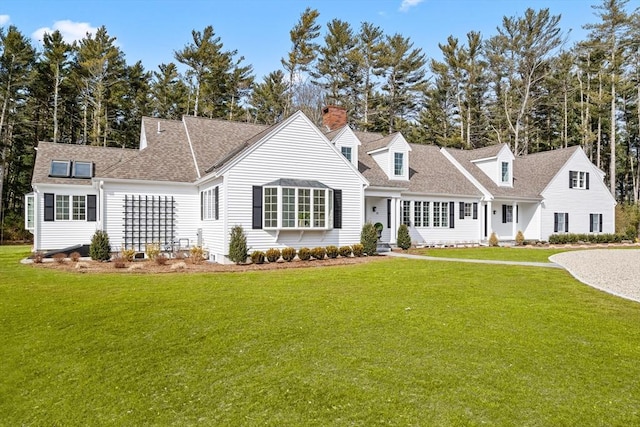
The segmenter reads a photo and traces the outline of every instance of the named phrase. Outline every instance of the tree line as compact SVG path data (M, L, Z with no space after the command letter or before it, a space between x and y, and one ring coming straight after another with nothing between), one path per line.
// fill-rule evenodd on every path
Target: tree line
M604 0L593 6L593 22L584 22L588 37L569 46L559 17L546 9L527 9L522 16L503 17L494 34L486 38L480 32L470 31L463 40L451 36L439 44L441 59L430 58L408 38L400 34L387 34L378 26L365 22L356 27L345 21L333 18L322 32L318 10L307 8L289 32L291 46L281 59L281 67L256 81L252 67L237 50L228 50L212 26L192 31L192 41L173 53L175 62L159 65L155 71L147 71L140 61L127 66L125 55L104 26L77 42L67 43L59 31L44 35L41 46L36 46L14 26L0 29L0 161L2 204L2 231L22 229L23 195L29 191L37 141L137 148L142 115L179 120L184 114L273 125L300 108L319 125L324 105L340 105L348 110L349 125L355 130L388 133L400 131L410 142L471 149L505 142L519 155L580 144L595 164L605 171L612 194L621 202L637 203L640 192L640 11L628 11L628 0Z

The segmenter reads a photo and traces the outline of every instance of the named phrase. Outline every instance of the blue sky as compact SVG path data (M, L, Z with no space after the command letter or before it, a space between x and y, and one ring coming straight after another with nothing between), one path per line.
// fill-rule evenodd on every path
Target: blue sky
M253 64L257 81L271 71L281 68L280 60L290 49L289 32L307 6L319 10L324 33L326 23L335 18L349 22L356 29L365 21L380 26L387 35L398 33L411 39L430 58L440 58L438 43L445 43L449 34L464 40L468 31L480 31L485 38L495 34L503 16L521 16L528 7L535 9L549 8L552 14L560 14L562 30L571 31L569 45L584 38L587 32L581 28L586 23L598 22L591 5L600 4L602 0L181 0L3 0L0 4L0 26L14 25L24 34L37 39L45 31L60 29L68 40L82 37L87 31L92 32L101 25L105 25L109 34L115 38L130 65L140 59L147 70L156 70L160 63L175 62L173 54L192 40L191 30L201 31L211 24L227 50L236 50L247 59L245 63ZM630 7L637 7L636 0L631 0Z

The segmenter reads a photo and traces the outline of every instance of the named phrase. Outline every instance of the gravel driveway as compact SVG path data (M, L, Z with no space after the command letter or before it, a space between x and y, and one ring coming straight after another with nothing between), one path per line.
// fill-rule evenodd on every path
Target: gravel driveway
M640 302L640 250L634 249L592 249L586 250L570 251L552 255L549 259L565 268L577 279L586 284L614 295Z

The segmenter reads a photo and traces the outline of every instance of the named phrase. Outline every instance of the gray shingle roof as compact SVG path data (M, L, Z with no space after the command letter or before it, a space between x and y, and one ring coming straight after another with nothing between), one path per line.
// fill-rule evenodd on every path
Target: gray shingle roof
M110 170L129 160L138 154L138 150L95 146L91 146L48 142L40 142L37 148L37 152L32 179L32 184L64 184L87 185L91 185L91 179L49 177L51 160L59 160L84 161L94 163L94 176L102 176Z

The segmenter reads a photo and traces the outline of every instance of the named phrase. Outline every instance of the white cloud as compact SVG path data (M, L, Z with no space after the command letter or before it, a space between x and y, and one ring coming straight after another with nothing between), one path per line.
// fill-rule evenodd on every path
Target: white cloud
M402 12L406 12L411 8L416 6L424 1L425 0L403 0L399 9Z
M52 33L57 30L62 34L64 40L69 43L83 39L87 33L95 34L97 30L97 27L92 27L89 23L83 22L73 22L69 20L55 21L52 28L46 27L37 29L32 35L32 38L41 42L45 33Z
M10 16L8 15L0 15L0 26L2 26L6 24L10 21Z

